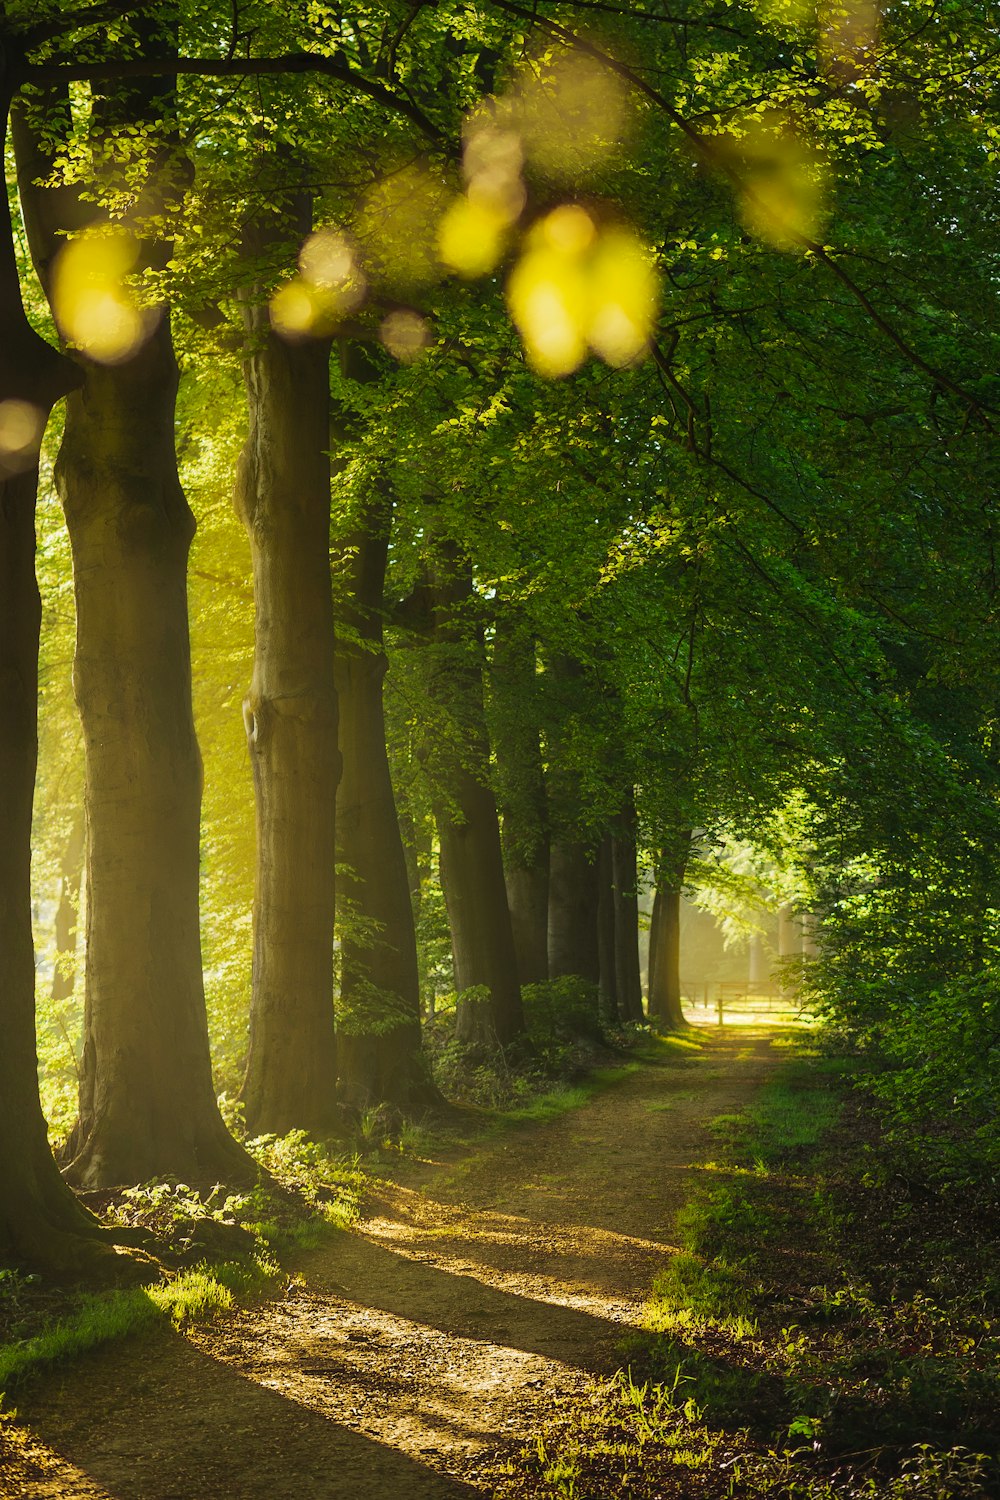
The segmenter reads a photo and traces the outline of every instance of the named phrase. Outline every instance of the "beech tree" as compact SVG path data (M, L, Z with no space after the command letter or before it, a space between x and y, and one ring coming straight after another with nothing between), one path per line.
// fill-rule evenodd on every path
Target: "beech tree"
M481 621L476 620L470 563L455 546L444 543L441 556L430 564L427 592L432 637L425 651L428 692L451 726L450 744L433 748L437 794L435 812L441 851L441 876L451 931L459 1005L457 1035L463 1042L486 1048L513 1043L524 1031L516 952L505 884L497 806L489 775L489 743L485 715L483 678L485 662Z
M253 681L244 703L244 718L255 786L257 825L253 976L248 1067L243 1092L248 1124L257 1133L305 1129L319 1138L330 1133L336 1122L336 1050L333 1008L333 963L336 790L340 772L334 675L334 626L329 554L330 503L329 340L290 342L274 333L266 304L250 301L244 306L248 346L244 363L251 424L237 475L236 504L250 541L254 577L255 649ZM293 226L301 240L311 227L308 201L302 200ZM255 236L259 250L262 231L258 220Z
M541 709L536 658L536 644L530 627L501 596L496 604L490 674L490 731L496 758L497 799L501 815L505 881L521 984L544 982L549 978L548 945L548 916L550 849L549 821L541 740Z
M34 507L38 481L37 458L43 423L53 405L79 382L74 366L36 334L25 317L7 198L0 208L0 410L5 420L5 451L0 457L0 674L6 705L0 737L0 1022L5 1041L0 1064L0 1255L77 1271L107 1258L98 1224L79 1204L61 1177L50 1152L38 1092L34 1012L35 972L31 917L31 819L37 752L38 638L41 610L34 568ZM0 142L6 147L10 106L18 84L19 38L0 13ZM10 431L15 416L22 424Z

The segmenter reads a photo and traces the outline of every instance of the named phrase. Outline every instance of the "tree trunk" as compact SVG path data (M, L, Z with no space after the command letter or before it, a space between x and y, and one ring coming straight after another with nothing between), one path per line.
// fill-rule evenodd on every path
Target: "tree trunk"
M651 919L651 953L649 1003L649 1016L660 1031L676 1031L684 1029L687 1024L682 1008L680 977L680 921L681 891L677 888L657 886Z
M502 819L502 841L506 887L521 985L544 982L548 977L547 926L549 867L548 815L538 716L534 640L523 624L501 607L496 624L491 674L492 736L497 763L498 804Z
M619 1012L622 1021L642 1022L644 1018L639 953L637 861L634 819L634 803L630 803L631 818L627 818L623 830L612 835L612 876L614 896L616 983Z
M329 342L286 343L271 331L267 307L247 306L245 314L251 345L244 364L251 424L238 469L235 504L247 531L252 554L255 608L254 676L243 708L258 812L250 1043L243 1095L250 1130L280 1134L298 1127L319 1138L334 1132L337 1122L333 979L335 896L335 806L339 769L334 662L334 627L329 552Z
M58 900L54 926L54 968L50 999L57 1004L71 999L75 988L75 970L79 909L85 853L85 821L81 812L74 819L62 857Z
M598 936L599 892L597 859L584 844L566 836L554 839L551 848L548 914L548 939L549 973L553 979L569 975L579 976L594 986L595 993L600 981L600 962Z
M88 367L85 391L70 398L57 475L73 551L78 625L74 683L84 734L88 833L86 997L82 1087L72 1175L87 1187L132 1182L172 1174L192 1181L250 1171L250 1163L228 1135L218 1112L212 1079L202 971L198 907L201 763L193 725L185 568L194 522L177 478L174 448L176 365L166 319L142 350L123 366Z
M618 969L616 947L616 904L612 864L612 835L607 833L601 843L598 860L598 880L599 896L598 919L599 979L599 1008L602 1021L614 1024L620 1017L620 999L618 991Z
M35 972L31 917L31 819L37 755L38 652L41 609L34 567L34 507L37 485L37 444L19 454L0 453L0 740L0 1037L0 1261L73 1273L90 1271L113 1256L95 1219L79 1204L59 1173L50 1151L39 1097L35 1029ZM20 401L37 408L39 431L54 402L80 379L75 368L34 333L24 316L6 194L0 207L0 402ZM0 49L0 150L5 146L10 98Z
M51 1154L39 1098L35 1028L35 973L30 902L31 820L37 749L37 688L38 636L41 614L34 569L33 512L37 471L33 469L14 475L0 473L0 691L5 709L0 716L0 1023L4 1044L0 1048L0 1263L14 1262L72 1271L85 1269L98 1253L99 1225L78 1203L60 1175Z
M391 499L374 492L363 505L358 528L345 545L349 598L342 616L348 629L338 643L336 662L343 770L337 805L339 860L343 870L342 891L352 910L342 922L341 1011L339 1033L341 1091L346 1101L358 1105L386 1102L406 1111L442 1102L421 1051L419 975L410 881L388 763L382 686L387 665L383 644L383 598L391 520Z
M202 972L198 908L201 765L193 724L185 567L195 524L178 480L174 442L177 371L168 319L165 315L143 347L124 363L109 368L77 356L86 384L70 396L56 476L71 541L78 615L74 686L83 727L88 838L86 992L80 1114L71 1142L71 1176L84 1186L99 1187L176 1174L190 1181L251 1176L255 1166L224 1129L213 1088ZM17 136L19 177L31 251L46 289L62 214L77 223L73 199L36 185L51 162L20 117ZM122 115L143 119L143 99L128 96Z
M451 743L428 748L427 758L440 790L435 799L435 815L439 831L441 875L451 933L459 1004L456 1035L466 1044L486 1047L507 1046L525 1033L513 933L506 893L496 801L489 780L489 749L483 693L483 646L481 630L471 616L473 593L470 567L451 550L429 588L434 640L427 648L430 695L449 721ZM468 990L482 990L482 997L460 997Z
M397 813L400 836L404 857L414 925L419 918L422 902L422 891L424 872L421 861L421 852L418 847L418 835L414 819L409 809L397 802Z

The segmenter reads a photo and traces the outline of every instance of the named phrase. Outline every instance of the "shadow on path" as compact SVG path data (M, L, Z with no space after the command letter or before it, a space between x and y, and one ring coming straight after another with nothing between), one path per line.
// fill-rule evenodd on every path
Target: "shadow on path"
M614 1370L621 1335L641 1322L645 1290L670 1253L674 1219L714 1147L706 1125L715 1115L742 1108L773 1065L768 1039L712 1036L692 1067L645 1066L550 1124L510 1131L463 1159L408 1175L424 1179L422 1188L387 1183L369 1220L303 1261L304 1282L290 1285L284 1297L173 1338L123 1344L76 1364L19 1403L34 1434L71 1462L51 1484L6 1490L0 1474L0 1498L43 1500L382 1500L456 1500L490 1491L475 1475L496 1453L514 1452L562 1399L577 1396L585 1376Z

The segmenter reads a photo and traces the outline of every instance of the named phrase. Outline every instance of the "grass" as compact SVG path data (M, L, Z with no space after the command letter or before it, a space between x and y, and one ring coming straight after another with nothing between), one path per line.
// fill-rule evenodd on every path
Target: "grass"
M862 1115L850 1088L852 1061L818 1054L814 1040L800 1035L779 1074L742 1114L721 1116L712 1125L720 1156L704 1168L703 1187L679 1217L681 1252L669 1258L650 1292L641 1329L623 1346L624 1369L555 1416L522 1455L498 1475L497 1500L603 1500L614 1493L636 1500L764 1500L967 1500L1000 1493L1000 1303L994 1237L948 1208L902 1202L871 1167L884 1148L873 1120Z
M237 1265L192 1269L163 1284L151 1284L141 1288L87 1295L76 1312L53 1322L37 1335L0 1346L0 1394L5 1394L29 1374L60 1361L78 1356L99 1346L159 1326L181 1327L185 1323L203 1321L232 1307L235 1289L245 1293L255 1281L247 1266ZM267 1280L263 1269L258 1280Z
M630 1060L615 1067L593 1068L585 1080L579 1083L558 1085L539 1094L526 1104L499 1112L497 1124L501 1129L508 1125L543 1124L580 1108L599 1092L616 1084L637 1071L640 1064Z
M205 1192L171 1179L101 1195L100 1207L108 1225L146 1230L153 1238L162 1269L160 1277L139 1288L86 1294L12 1271L0 1271L0 1398L31 1374L123 1337L205 1321L229 1309L234 1301L264 1294L298 1252L315 1248L356 1220L367 1180L355 1161L335 1155L297 1131L285 1137L267 1136L247 1144L267 1174L251 1192L231 1192L220 1184Z

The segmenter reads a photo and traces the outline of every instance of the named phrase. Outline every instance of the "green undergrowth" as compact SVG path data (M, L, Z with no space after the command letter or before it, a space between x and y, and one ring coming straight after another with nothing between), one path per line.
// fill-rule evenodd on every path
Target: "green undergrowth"
M625 1370L558 1414L497 1485L498 1500L602 1500L611 1494L646 1500L680 1497L797 1497L801 1500L953 1500L1000 1495L1000 1272L996 1225L976 1216L976 1206L901 1183L872 1115L854 1090L856 1061L822 1054L800 1037L774 1081L764 1086L748 1111L714 1121L717 1157L700 1169L701 1185L677 1221L679 1252L668 1260L652 1288L641 1329L624 1346Z
M362 1159L380 1167L392 1161L392 1153L416 1156L451 1147L474 1147L507 1131L546 1123L584 1106L593 1096L635 1074L643 1064L658 1064L669 1068L694 1066L703 1043L694 1036L659 1036L643 1025L605 1030L587 1049L560 1053L563 1075L552 1062L542 1068L535 1053L519 1057L500 1052L488 1059L466 1059L460 1087L452 1083L452 1095L460 1100L462 1106L450 1116L405 1124L394 1138L387 1133L381 1154ZM443 1082L440 1066L436 1069L439 1081Z
M525 986L522 990L527 1031L524 1039L511 1047L478 1048L462 1045L455 1036L455 1002L440 1009L425 1029L425 1046L440 1093L461 1108L517 1116L534 1121L576 1106L586 1095L573 1095L577 1088L589 1089L596 1075L628 1059L643 1059L643 1050L652 1044L646 1026L612 1024L599 1016L596 988L572 975L545 983Z
M202 1190L172 1179L86 1196L89 1205L112 1230L141 1231L148 1237L145 1248L159 1274L144 1286L120 1290L90 1291L0 1269L0 1399L30 1374L123 1337L206 1321L229 1309L235 1301L265 1295L287 1276L297 1253L317 1247L356 1220L367 1179L354 1158L340 1157L296 1130L285 1137L265 1136L246 1143L263 1170L257 1186L236 1192L220 1184Z
M78 1356L106 1343L159 1326L169 1325L178 1328L188 1323L204 1321L233 1306L234 1295L245 1295L268 1281L268 1270L239 1262L187 1270L165 1283L82 1296L76 1310L52 1321L38 1335L13 1341L0 1345L0 1393L5 1393L28 1374L60 1361Z

